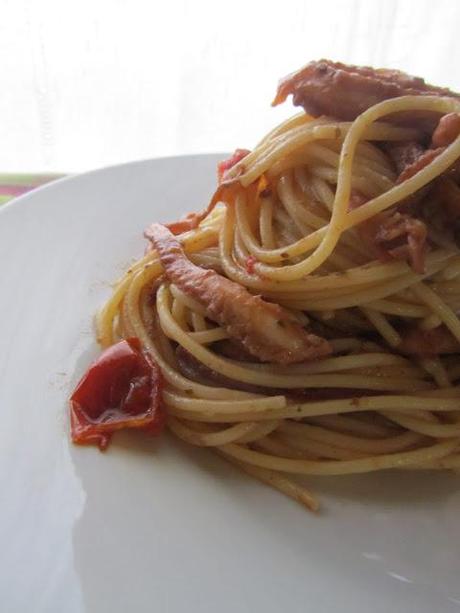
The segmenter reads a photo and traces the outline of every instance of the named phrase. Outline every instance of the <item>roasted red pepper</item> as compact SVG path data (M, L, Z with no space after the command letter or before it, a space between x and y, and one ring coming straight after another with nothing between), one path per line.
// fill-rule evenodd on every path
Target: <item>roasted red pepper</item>
M141 348L139 338L129 338L107 348L93 363L77 385L70 399L71 413L71 431L73 443L82 444L97 444L101 450L106 449L115 431L127 428L140 429L152 434L159 434L164 424L164 414L161 404L161 391L162 379L159 367Z

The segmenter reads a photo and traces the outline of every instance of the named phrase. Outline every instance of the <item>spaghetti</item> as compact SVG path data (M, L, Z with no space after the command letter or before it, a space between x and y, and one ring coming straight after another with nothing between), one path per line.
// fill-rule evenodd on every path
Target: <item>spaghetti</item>
M460 100L448 91L411 85L410 95L397 89L385 91L381 100L353 111L350 101L344 100L347 111L341 119L340 104L332 117L310 109L321 102L321 86L305 82L305 68L281 83L279 98L290 94L315 116L302 112L273 129L251 152L241 150L220 168L221 182L210 205L203 214L194 214L166 228L154 224L146 233L152 248L124 274L97 318L98 341L104 349L133 336L163 375L162 403L168 430L189 444L211 448L250 475L270 485L312 509L318 508L317 498L295 479L297 475L337 475L389 469L459 469L460 461L460 253L457 230L460 217L460 174L455 164L460 158L459 128L438 147L430 146L430 139L445 137L447 117L459 118ZM382 72L326 63L328 68L372 79L378 84ZM416 149L418 157L401 163L401 150L407 158ZM402 76L394 71L394 83L399 86ZM329 75L316 66L318 79Z

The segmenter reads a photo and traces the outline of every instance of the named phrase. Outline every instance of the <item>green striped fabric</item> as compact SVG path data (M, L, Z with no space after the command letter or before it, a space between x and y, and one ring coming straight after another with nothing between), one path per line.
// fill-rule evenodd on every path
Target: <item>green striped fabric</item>
M0 173L0 206L14 198L24 194L39 186L55 180L64 176L63 174L30 174Z

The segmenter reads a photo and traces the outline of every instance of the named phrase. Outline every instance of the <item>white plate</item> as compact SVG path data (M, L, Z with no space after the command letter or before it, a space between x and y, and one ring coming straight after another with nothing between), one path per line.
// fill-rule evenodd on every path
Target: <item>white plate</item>
M290 500L243 475L210 453L182 446L167 438L157 442L124 434L117 437L107 453L68 444L67 397L96 350L92 332L92 314L109 293L109 285L144 247L142 231L151 220L170 220L205 205L214 185L216 156L197 156L142 162L99 171L60 181L31 193L0 210L0 270L1 304L0 331L0 609L6 613L119 613L134 612L291 613L344 611L356 613L457 611L460 607L460 509L459 476L440 474L381 474L309 480L323 503L323 513L315 517Z

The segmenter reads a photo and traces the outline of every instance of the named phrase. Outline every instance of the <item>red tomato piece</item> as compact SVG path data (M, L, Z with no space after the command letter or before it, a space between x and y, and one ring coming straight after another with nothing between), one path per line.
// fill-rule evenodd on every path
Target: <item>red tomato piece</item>
M255 265L257 261L257 260L254 255L249 255L246 259L246 269L249 274L254 274L255 270Z
M220 184L226 178L226 174L231 168L245 157L251 152L246 149L236 149L231 157L218 163L217 169L218 183Z
M162 380L160 368L142 349L138 338L131 338L121 341L106 349L93 363L77 385L70 399L71 415L71 433L73 442L80 444L97 444L101 450L106 449L114 432L121 429L130 428L140 429L152 434L159 433L164 425L164 414L161 404L161 390Z

